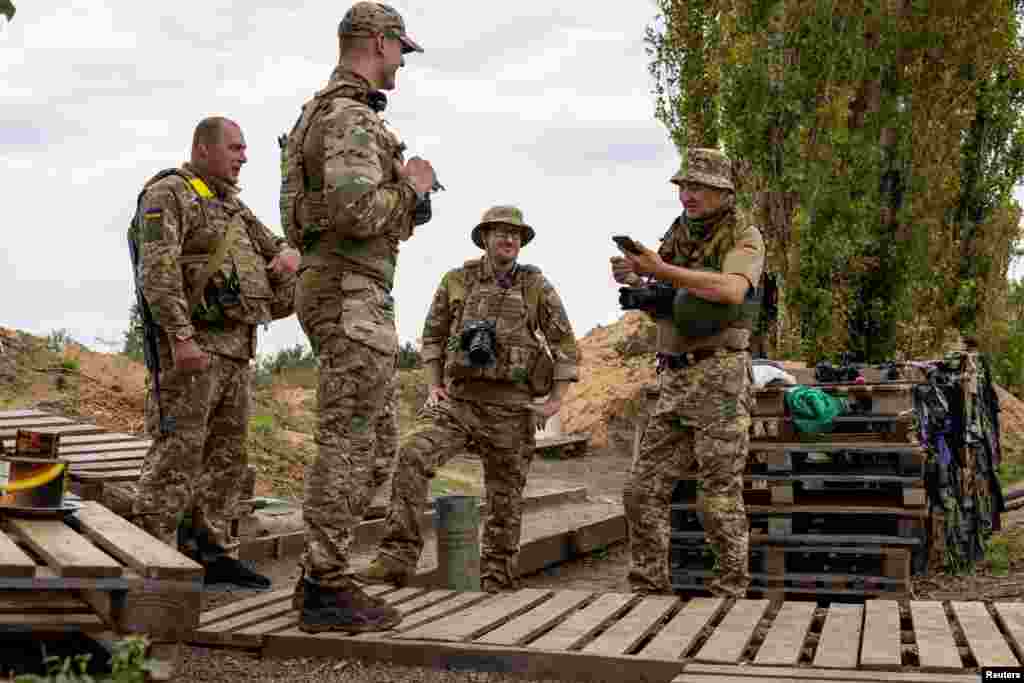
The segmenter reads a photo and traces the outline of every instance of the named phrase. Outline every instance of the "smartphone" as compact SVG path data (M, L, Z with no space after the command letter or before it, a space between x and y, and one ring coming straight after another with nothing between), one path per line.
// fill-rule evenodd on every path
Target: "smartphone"
M642 250L637 243L633 241L630 237L622 235L617 235L612 237L613 241L623 250L632 254L641 254Z

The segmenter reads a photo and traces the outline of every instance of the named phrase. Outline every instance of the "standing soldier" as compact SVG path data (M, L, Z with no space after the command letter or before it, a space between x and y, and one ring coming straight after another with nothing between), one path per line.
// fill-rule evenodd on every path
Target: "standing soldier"
M238 197L237 178L246 159L244 138L238 124L218 116L202 120L195 129L190 162L177 169L165 170L145 184L130 235L147 336L154 342L148 355L151 374L146 410L147 429L154 441L144 460L133 510L138 523L156 537L176 546L176 529L184 515L191 513L194 547L184 549L205 567L207 583L227 582L249 587L268 588L271 582L227 554L228 516L237 504L245 466L250 394L250 361L255 355L257 325L291 315L299 254L262 224Z
M748 453L752 371L748 346L756 309L749 301L761 276L766 251L758 228L738 224L736 213L730 159L715 149L690 149L681 171L672 178L685 211L669 228L657 253L643 247L636 256L623 249L625 258L612 258L614 278L622 284L639 285L639 273L688 291L683 306L676 305L676 319L658 319L658 367L661 395L646 429L623 495L632 557L628 580L636 592L669 592L671 588L668 565L670 529L670 497L677 482L696 459L702 483L705 533L717 553L719 573L708 589L715 595L743 597L749 584L748 557L748 525L743 502L743 474ZM740 312L720 327L711 323L708 311L723 303Z
M518 263L519 250L533 239L535 233L516 207L500 206L489 209L472 232L473 243L486 251L484 258L470 261L443 276L424 325L422 354L429 373L430 388L427 403L409 435L403 439L393 478L385 535L375 560L360 578L369 582L405 584L416 568L423 545L417 518L427 497L429 480L446 461L473 442L481 447L487 505L481 560L481 588L491 593L514 585L522 516L522 495L533 454L537 416L533 410L533 397L548 395L539 415L545 420L559 411L568 383L577 380L577 350L574 336L559 295L537 267Z
M395 89L396 72L404 63L404 53L423 50L407 35L402 17L388 5L361 1L350 8L338 28L340 60L326 87L305 104L301 115L285 142L281 201L282 219L288 239L303 252L296 294L296 312L320 364L318 392L317 458L306 471L303 513L307 529L301 576L296 587L294 602L302 605L299 627L308 632L337 630L351 633L392 628L400 619L399 611L366 595L349 574L349 553L354 531L373 495L378 419L389 398L398 350L392 291L399 246L426 217L423 210L436 180L430 163L415 157L403 164L404 146L379 118L387 99L381 91Z

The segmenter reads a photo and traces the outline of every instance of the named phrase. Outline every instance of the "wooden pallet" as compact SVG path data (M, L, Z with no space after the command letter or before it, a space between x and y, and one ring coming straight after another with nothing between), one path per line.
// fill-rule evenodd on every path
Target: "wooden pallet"
M724 683L742 667L748 676L787 680L932 681L976 681L976 675L962 676L978 666L1018 666L1024 629L1024 609L1018 604L951 603L880 600L818 607L812 602L695 598L685 601L672 596L651 596L571 590L528 589L496 595L415 588L376 586L367 589L398 609L405 619L390 632L352 636L334 633L307 634L298 629L290 588L259 596L204 613L191 641L197 645L247 648L269 657L354 657L436 668L482 670L575 681L666 681L683 674L683 682Z
M869 415L845 415L834 418L830 431L823 433L805 433L798 430L792 417L755 417L750 428L751 444L771 442L797 442L810 443L840 440L869 443L911 443L915 437L912 431L913 422L910 414L896 416L867 414Z
M858 413L879 416L899 417L909 415L913 408L913 389L915 385L910 382L879 382L860 384L847 383L837 384L814 384L814 388L834 396L845 399L855 406ZM785 417L787 413L785 402L785 393L788 387L775 385L755 390L755 406L753 412L754 417Z
M122 485L139 481L144 458L153 442L149 438L107 431L90 424L80 424L68 418L37 410L0 411L0 438L7 450L14 450L14 438L19 428L60 434L58 456L69 462L70 490L84 499L97 501L117 514L129 516L134 495ZM231 533L236 536L241 518L252 512L252 506L242 503L236 511L237 517L230 520ZM243 497L251 497L253 481L249 478L247 488L243 489Z
M17 517L0 512L0 630L29 632L74 629L148 633L156 639L174 639L193 629L198 620L203 572L202 567L95 502L86 502L72 515L62 518Z

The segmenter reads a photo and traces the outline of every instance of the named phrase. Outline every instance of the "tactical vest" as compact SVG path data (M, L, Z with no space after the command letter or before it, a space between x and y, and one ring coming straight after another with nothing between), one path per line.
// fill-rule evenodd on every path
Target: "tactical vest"
M303 105L302 113L282 145L280 206L282 227L290 244L303 252L303 265L334 265L369 276L385 285L388 292L392 288L399 241L408 239L412 230L362 239L353 239L334 234L324 178L324 135L323 116L336 99L348 100L355 106L369 106L367 89L353 83L339 83L318 92L313 99ZM404 146L393 133L385 129L380 161L384 174L383 183L398 182Z
M525 264L517 265L518 284L505 290L493 281L485 283L480 282L481 258L465 261L462 268L452 272L447 281L450 324L445 360L445 376L453 380L487 380L522 385L523 391L535 396L543 396L550 392L553 382L553 359L539 330L538 311L543 290L543 278L539 268ZM461 335L466 326L479 321L496 322L495 365L485 368L476 368L469 362L468 353L460 348Z
M216 197L202 179L179 169L168 169L157 174L144 185L143 194L156 182L171 175L176 175L182 178L191 191L191 204L182 207L183 211L196 211L200 217L199 225L183 240L179 261L191 317L194 321L211 325L222 323L225 318L250 325L265 323L273 319L272 309L276 306L273 291L266 270L266 261L249 231L249 223L245 219L245 210L240 206L230 207Z
M726 218L717 225L710 240L700 239L683 240L675 233L680 222L673 223L664 238L658 252L664 261L683 268L721 272L725 255L736 246L738 228L734 218ZM677 320L659 321L659 350L671 352L681 351L680 344L688 350L694 346L705 348L699 341L703 336L689 335L684 317L721 315L720 311L707 311L707 307L727 307L727 305L699 300L694 297L677 297L674 308ZM756 322L760 308L760 294L752 288L742 305L732 308L739 309L721 326L724 330L707 336L707 340L717 342L707 347L724 346L735 348L746 348L749 342L749 332ZM709 326L695 325L696 330Z

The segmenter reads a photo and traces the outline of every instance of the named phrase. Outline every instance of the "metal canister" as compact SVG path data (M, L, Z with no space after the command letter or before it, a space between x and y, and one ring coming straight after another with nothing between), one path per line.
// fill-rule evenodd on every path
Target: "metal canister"
M437 535L438 573L443 586L450 589L466 591L480 591L479 498L475 496L453 495L438 497L435 501L435 520Z
M58 509L62 507L67 486L68 468L68 461L61 459L47 459L12 456L2 456L0 460L0 511L4 508L35 509Z

